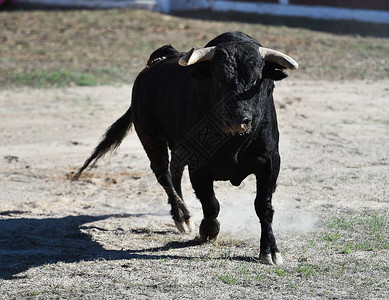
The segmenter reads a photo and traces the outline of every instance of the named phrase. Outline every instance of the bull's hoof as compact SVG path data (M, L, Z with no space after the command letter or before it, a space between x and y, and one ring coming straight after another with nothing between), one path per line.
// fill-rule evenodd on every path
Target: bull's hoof
M186 224L190 232L194 232L195 230L195 224L191 216L190 218L185 221Z
M191 216L190 218L184 221L178 221L174 220L176 226L178 230L182 233L186 233L193 232L195 229L195 225Z
M271 254L267 253L261 253L259 259L260 257L260 261L264 264L269 265L273 265L273 262Z
M174 220L175 224L175 225L177 228L181 233L185 233L189 232L189 229L186 223L187 222L182 221L178 221Z
M200 225L200 239L202 242L211 241L215 241L217 240L220 229L220 224L217 219L211 220L209 220L203 219Z
M271 265L279 265L283 264L283 260L280 251L279 253L278 251L271 254L267 253L261 253L259 259L260 257L260 261L264 264Z
M279 265L283 264L283 260L282 256L280 252L276 252L272 254L272 258L273 262L275 265Z

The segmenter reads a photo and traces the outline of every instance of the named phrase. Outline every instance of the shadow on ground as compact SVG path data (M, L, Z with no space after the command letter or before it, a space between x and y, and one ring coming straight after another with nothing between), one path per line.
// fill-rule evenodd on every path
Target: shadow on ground
M61 218L13 218L0 220L0 278L5 279L12 279L17 274L30 268L52 263L61 262L69 263L83 261L92 261L98 259L112 260L129 259L159 259L163 258L184 259L190 258L186 257L163 255L158 255L158 251L162 251L174 248L182 248L189 247L199 244L194 241L180 242L172 242L162 247L139 250L109 250L105 249L98 243L92 240L91 236L81 231L84 224L110 218L134 217L134 215L113 215L91 216L84 215L80 216L69 216ZM22 213L15 210L15 212L2 212L1 215L12 215ZM142 230L131 230L131 234L143 234ZM167 232L156 232L155 234L167 234ZM155 252L156 255L147 254L146 252ZM135 217L143 217L140 215L135 215ZM154 234L152 231L147 232Z

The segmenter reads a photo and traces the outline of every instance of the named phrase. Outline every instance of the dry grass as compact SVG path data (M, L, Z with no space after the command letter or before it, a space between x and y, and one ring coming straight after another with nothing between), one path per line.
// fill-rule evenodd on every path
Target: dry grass
M0 275L0 299L388 299L388 179L388 123L387 119L389 39L331 34L303 29L233 22L191 20L144 11L111 10L95 11L72 10L60 11L0 12L0 98L2 110L1 128ZM265 45L288 53L299 61L302 68L278 86L279 116L282 145L283 168L275 196L276 218L283 210L303 224L312 212L319 219L312 232L276 229L276 237L285 260L283 266L265 266L256 261L259 250L259 226L256 222L255 238L243 238L244 230L233 236L222 234L219 244L195 244L193 235L179 235L172 223L163 191L156 183L142 148L132 134L116 157L104 160L79 182L70 183L66 175L77 168L93 148L103 130L128 106L131 86L54 89L11 89L25 86L42 87L131 83L153 49L169 42L180 50L203 45L214 36L227 30L239 30L254 36ZM241 190L219 184L217 191L226 210L228 201L239 203L239 213L244 215L245 193L254 198L255 183L248 178ZM184 193L194 215L201 219L200 207L187 180ZM231 207L232 213L239 219L237 206ZM284 219L284 227L293 227L291 221ZM330 91L328 81L341 79L345 81L331 83ZM362 78L369 80L352 82L346 81ZM372 83L376 78L387 80Z
M104 159L78 182L70 182L65 175L77 169L93 148L105 128L128 107L130 87L81 87L53 89L24 89L0 91L2 114L0 121L2 130L0 188L0 294L2 299L280 299L388 299L388 269L388 178L386 103L388 97L387 82L366 83L361 81L331 84L332 90L327 92L328 82L303 81L290 78L277 84L277 98L281 105L278 114L281 133L282 169L274 199L275 211L275 234L286 264L280 266L264 266L257 261L259 250L259 225L257 217L250 219L250 213L255 215L252 202L255 197L255 178L249 176L241 187L235 189L228 183L218 182L215 191L221 202L220 222L222 230L220 243L199 245L193 242L194 235L180 235L173 224L164 192L149 169L149 162L134 133L129 136L116 156ZM185 172L183 188L187 203L198 225L203 214ZM249 220L253 221L253 227L244 225ZM317 224L309 223L313 216Z
M66 11L12 11L0 13L0 86L17 86L26 85L38 87L78 85L89 85L119 83L130 83L143 67L150 53L160 45L171 44L181 51L186 51L195 45L201 47L218 34L232 30L242 31L256 38L266 46L278 49L293 56L300 63L301 69L294 76L302 78L338 80L343 79L387 78L389 73L387 50L389 46L389 39L343 35L334 35L306 29L295 29L284 27L240 22L208 21L188 19L139 10L70 10Z
M63 249L61 255L47 251L39 255L26 252L20 260L14 263L14 276L12 281L3 281L2 293L8 299L91 299L117 299L121 298L144 299L273 299L385 299L389 295L386 289L388 274L387 255L388 245L387 216L351 216L346 214L329 220L321 226L326 232L305 234L290 233L278 237L282 241L283 255L288 262L283 266L267 266L256 262L259 252L258 241L224 237L216 244L199 245L176 233L174 228L153 215L156 226L141 227L141 219L134 227L134 220L145 216L128 215L92 217L81 216L58 219L54 218L14 222L14 229L7 228L10 234L18 234L36 242L32 249ZM373 246L369 248L354 248L347 252L343 251L348 244L366 241L375 243L375 234L380 234L386 241L386 246ZM368 225L374 217L384 221L371 237L372 229ZM33 235L17 227L23 225L33 230ZM24 270L27 262L37 267L28 266L27 271L18 274L17 269ZM344 227L341 219L352 225Z

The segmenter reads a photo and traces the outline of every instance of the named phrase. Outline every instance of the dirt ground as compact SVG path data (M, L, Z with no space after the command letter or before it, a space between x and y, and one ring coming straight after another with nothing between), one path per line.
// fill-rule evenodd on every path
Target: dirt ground
M2 299L92 299L354 299L388 299L388 256L387 238L389 167L389 81L344 81L339 82L295 80L291 77L276 84L275 92L281 136L280 147L282 167L274 199L275 215L275 232L285 263L279 267L263 265L256 261L259 251L259 224L254 212L255 182L251 176L237 188L221 181L216 184L216 192L221 204L220 220L222 229L218 244L197 245L193 240L196 234L181 235L175 228L170 216L165 194L152 175L147 158L134 132L128 136L116 154L103 159L77 182L70 182L69 177L86 159L107 127L125 111L130 103L131 85L45 89L9 89L0 91L0 293ZM381 246L362 248L369 235L355 229L377 218ZM185 173L183 190L186 200L198 226L203 214Z

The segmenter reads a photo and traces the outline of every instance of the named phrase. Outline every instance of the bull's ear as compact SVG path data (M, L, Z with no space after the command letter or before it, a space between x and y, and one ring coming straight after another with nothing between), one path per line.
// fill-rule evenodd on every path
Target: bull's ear
M270 78L276 80L281 80L288 76L284 71L286 68L292 70L298 69L298 63L294 59L287 55L281 52L269 48L259 47L259 54L261 58L265 61L265 66L263 69L263 78Z
M284 72L285 68L285 67L280 65L276 63L266 61L265 66L264 65L262 72L262 77L265 78L269 78L277 81L286 78L288 75Z

